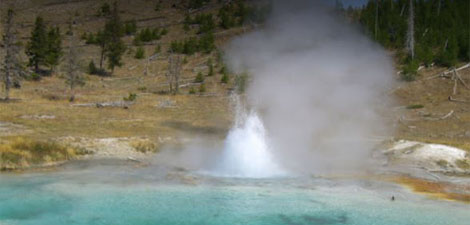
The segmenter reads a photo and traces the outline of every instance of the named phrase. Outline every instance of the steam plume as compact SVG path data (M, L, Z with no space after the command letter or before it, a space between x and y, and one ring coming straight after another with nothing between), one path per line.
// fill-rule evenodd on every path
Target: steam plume
M277 162L292 170L308 172L329 169L345 169L356 168L364 163L375 143L368 140L379 132L383 133L387 130L387 126L377 112L379 106L384 106L388 101L384 94L393 82L393 66L385 51L362 34L357 27L346 22L330 9L318 2L297 0L293 1L282 1L278 0L273 2L273 12L264 28L235 39L226 50L226 60L234 72L248 72L253 78L247 90L247 100L249 105L260 113L269 137L270 145Z

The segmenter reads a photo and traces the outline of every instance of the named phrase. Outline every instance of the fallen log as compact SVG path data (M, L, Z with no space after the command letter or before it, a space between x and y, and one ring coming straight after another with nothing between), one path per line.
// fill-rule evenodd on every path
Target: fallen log
M459 71L470 67L470 63L468 64L467 64L463 66L456 69L449 70L448 71L440 72L440 73L429 77L424 79L424 80L428 80L440 77L450 78L454 77L449 75L449 74L454 72L454 70L457 72Z
M454 70L458 72L459 71L470 67L470 63L468 64L467 64L456 69L450 70L447 71L442 74L446 75L452 73L453 73Z
M424 117L423 119L425 120L433 121L444 120L450 117L454 114L454 110L451 110L451 111L443 116L439 117ZM406 121L411 122L418 121L422 120L422 119L416 118L411 119L404 117L406 116L401 116L400 118L400 122L404 122Z
M454 70L454 76L459 79L460 82L468 89L470 89L469 87L461 77L455 69Z
M458 84L457 79L454 74L453 80L454 80L453 95L456 95L457 93L457 86Z
M114 102L109 102L93 103L75 104L71 105L74 107L94 107L98 108L113 107L125 108L126 109L135 103L132 101L116 101Z
M465 103L470 103L470 101L463 100L455 99L451 96L450 97L449 95L448 100L452 102Z

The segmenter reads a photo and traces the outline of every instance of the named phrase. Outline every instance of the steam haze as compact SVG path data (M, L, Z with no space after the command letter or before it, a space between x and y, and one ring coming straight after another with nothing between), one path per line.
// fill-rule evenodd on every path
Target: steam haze
M247 104L259 113L267 130L269 145L277 163L290 170L309 172L337 169L350 169L366 165L371 151L377 143L369 140L378 135L387 135L388 127L377 112L389 102L385 93L393 83L393 65L385 51L367 37L354 25L347 23L345 18L340 18L339 13L317 1L274 1L272 14L262 29L235 39L226 49L226 61L234 72L248 72L252 79L247 90Z

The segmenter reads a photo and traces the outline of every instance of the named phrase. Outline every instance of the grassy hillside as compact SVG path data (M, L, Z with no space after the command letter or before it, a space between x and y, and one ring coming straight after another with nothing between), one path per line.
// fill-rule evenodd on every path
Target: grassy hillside
M199 24L184 25L187 15L193 18L200 14L212 13L217 25L213 32L217 48L221 49L230 39L253 29L252 25L221 27L218 12L225 5L217 1L210 1L197 9L189 9L189 1L119 0L119 15L123 21L136 21L137 30L160 28L169 32L160 39L146 42L141 45L145 53L143 59L134 58L138 47L134 45L134 35L128 35L122 38L128 47L123 57L123 66L115 70L112 76L103 77L86 74L88 63L92 60L97 64L100 56L100 48L81 39L78 46L82 71L86 82L85 86L77 88L76 102L69 102L70 91L65 83L63 60L50 75L37 80L23 80L21 89L12 89L12 101L0 103L0 168L11 168L13 161L19 166L69 159L81 154L92 152L108 138L122 138L114 140L110 154L121 154L118 148L140 150L151 146L156 149L164 145L181 143L188 137L207 135L221 139L229 128L232 120L229 96L235 85L235 75L231 74L227 83L221 82L223 63L218 49L208 53L184 54L179 95L168 94L169 85L166 76L168 69L168 52L172 42L186 40L191 37L198 37ZM446 78L426 79L446 69L434 67L419 70L416 82L399 82L399 87L389 93L396 97L397 106L390 109L386 116L397 123L395 137L400 138L442 143L470 149L470 103L451 102L447 99L453 90L454 81ZM103 28L106 19L96 15L103 3L112 1L78 0L69 1L61 0L1 0L1 10L13 5L16 12L15 18L22 46L29 40L36 16L42 16L48 26L59 26L62 33L67 31L69 22L73 17L75 34L80 37L85 33L94 33ZM470 91L460 84L455 98L470 102ZM30 154L31 148L24 150L23 146L43 146L45 142L50 144L44 154ZM464 81L470 85L470 69L459 71ZM151 61L147 60L160 45L160 53ZM214 67L214 74L208 77L210 60ZM66 37L63 42L65 52L68 45ZM22 50L22 62L28 59ZM197 78L199 72L203 75L203 81ZM29 161L18 160L18 157L26 157ZM124 102L134 95L136 100ZM452 115L440 120L452 110ZM17 156L21 152L26 152L27 156ZM114 104L111 108L105 104Z
M190 10L182 3L173 5L174 1L160 1L159 10L155 12L156 1L131 1L123 0L119 2L120 15L123 21L136 20L138 31L147 28L153 29L157 27L167 29L168 33L159 40L144 43L145 56L142 60L134 58L137 47L133 45L133 35L123 37L128 48L123 57L124 65L114 71L113 76L103 77L86 74L87 66L91 59L98 63L100 54L98 46L85 44L85 40L80 40L79 49L82 70L86 81L86 85L77 89L76 101L72 103L68 101L70 91L64 81L63 62L49 76L44 76L39 81L23 80L21 89L13 89L11 96L13 101L0 103L0 120L4 132L0 136L0 144L9 145L19 135L26 140L41 140L51 142L62 142L69 137L76 137L93 139L106 138L136 137L150 140L157 145L165 144L166 140L175 144L182 137L201 135L223 136L231 122L228 95L234 84L234 77L230 74L228 83L221 83L222 75L220 71L223 66L218 51L183 56L179 94L173 95L166 93L169 87L166 76L168 68L168 49L172 41L181 40L197 35L197 25L185 32L183 21L188 13L192 16L202 13L217 13L222 4L214 2L205 5L197 10ZM13 4L17 1L2 1L2 7L12 4L15 6L20 40L23 44L28 41L36 16L41 15L48 25L56 25L65 33L71 14L77 22L73 30L81 36L84 32L96 32L104 26L105 20L97 15L98 10L105 1L44 1L24 1L24 4ZM220 47L233 36L248 30L248 26L240 26L230 29L215 28L216 45ZM97 108L96 103L122 102L132 94L136 95L135 100L123 106ZM161 49L160 53L154 60L147 62L147 58L154 53L158 45ZM209 70L208 61L213 61L214 75L208 76ZM195 79L199 73L203 74L203 81ZM66 51L67 39L63 39L63 45ZM22 54L22 60L27 62L26 55ZM148 64L148 75L144 74ZM67 145L74 143L63 143Z

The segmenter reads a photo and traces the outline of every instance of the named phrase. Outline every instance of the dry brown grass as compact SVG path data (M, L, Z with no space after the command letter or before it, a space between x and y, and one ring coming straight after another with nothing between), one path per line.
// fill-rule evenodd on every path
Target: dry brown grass
M86 76L87 85L77 90L76 103L90 103L120 101L131 93L137 93L137 102L128 109L114 108L72 107L67 100L69 93L62 77L61 66L59 66L51 77L46 77L37 82L24 81L21 89L12 91L11 96L22 100L6 104L0 103L0 121L22 125L31 132L21 134L33 139L54 138L72 136L100 138L113 137L131 137L136 136L154 138L162 136L213 134L207 131L225 131L231 121L226 95L231 86L219 84L221 74L206 78L206 93L215 95L215 97L188 96L189 87L181 89L178 96L157 94L167 89L165 75L168 63L165 55L150 63L148 76L144 76L146 60L133 59L133 54L125 54L123 60L124 66L116 69L112 77ZM79 1L69 4L52 4L58 0L41 0L39 1L24 1L17 9L17 22L25 25L18 28L20 36L27 40L36 16L41 14L48 24L58 25L62 31L67 30L67 21L71 15L75 15L77 22L75 29L79 36L84 32L96 32L104 26L104 19L95 16L97 10L104 1ZM171 1L163 1L162 10L154 12L154 1L138 0L134 1L120 0L120 12L123 20L137 19L139 28L164 26L170 31L161 40L144 45L146 56L153 54L155 47L160 44L164 54L172 40L185 38L195 32L184 32L180 23L187 11L171 8ZM198 67L205 73L207 69L202 67L210 57L215 62L215 53L209 55L197 54L187 57L188 63L183 66L181 83L193 81L197 73L193 68ZM84 69L92 59L98 64L99 48L92 45L84 45L83 40L79 49ZM176 108L158 108L159 102L165 100L176 102ZM35 115L53 115L56 119L30 119ZM132 37L123 38L132 50ZM11 4L13 0L1 1L2 6ZM222 44L229 36L224 36L223 40L218 38L217 43ZM210 7L206 10L215 12L218 7ZM67 46L66 39L62 45Z
M144 153L155 153L159 151L159 147L156 143L149 140L134 140L130 142L130 146L134 148L136 151Z
M400 139L414 140L429 143L435 143L449 145L470 151L470 138L467 133L470 132L470 104L454 102L449 101L448 98L452 93L454 82L449 79L438 78L432 79L426 79L445 70L446 69L437 67L420 71L420 76L417 81L411 82L401 82L398 89L393 92L399 105L404 106L402 110L398 111L398 117L403 117L410 120L404 120L398 123L395 136ZM459 83L457 94L454 98L463 100L470 101L470 90L466 89L463 85ZM460 70L459 74L467 83L470 83L470 69ZM438 118L447 114L452 111L454 111L451 117L441 120L431 120L428 118ZM422 108L410 109L405 108L410 105L422 105Z
M28 167L53 163L59 161L69 160L77 156L81 152L76 149L66 146L60 145L51 141L35 141L23 138L16 138L6 143L0 144L0 170L8 170L30 168Z

